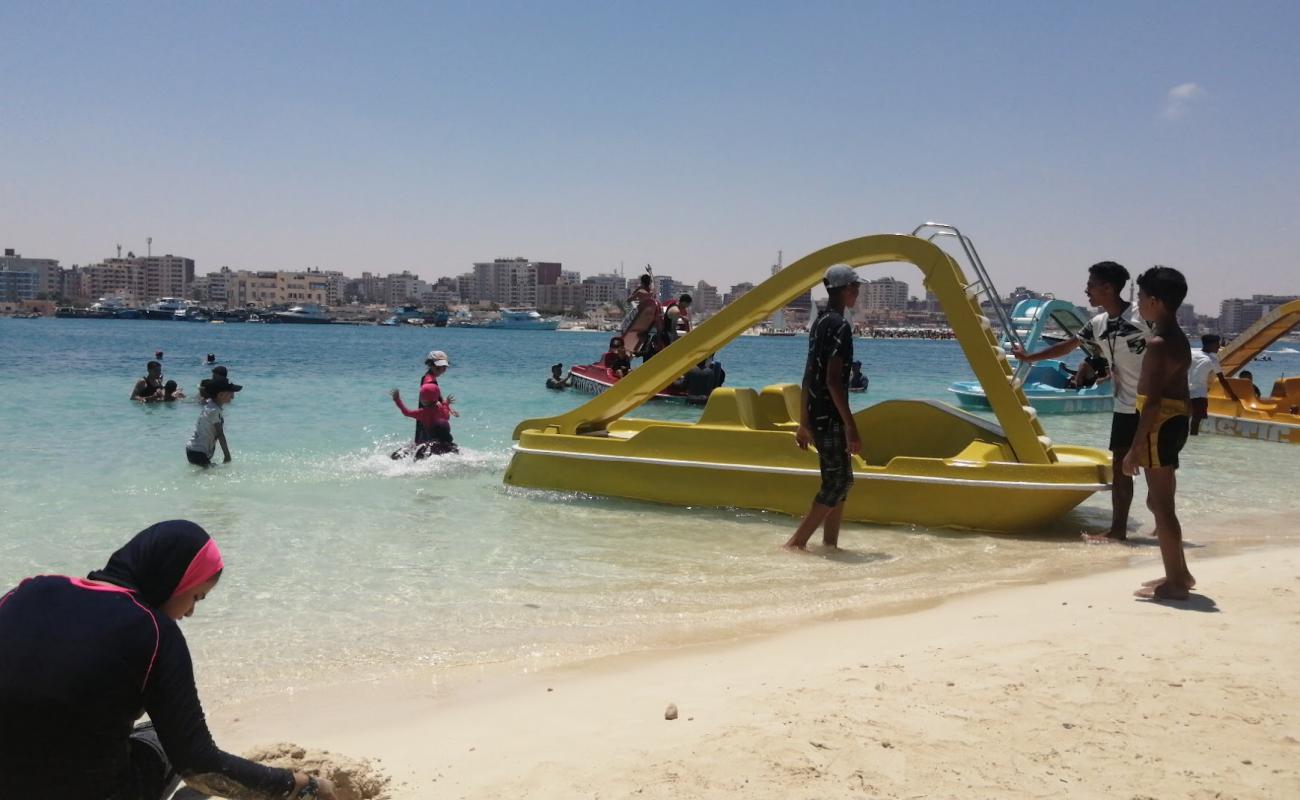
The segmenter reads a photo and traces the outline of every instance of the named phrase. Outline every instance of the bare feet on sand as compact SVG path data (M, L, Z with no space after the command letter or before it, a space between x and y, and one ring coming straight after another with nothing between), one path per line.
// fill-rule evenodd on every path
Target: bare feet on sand
M1166 581L1155 586L1145 586L1135 592L1134 596L1143 599L1169 601L1185 601L1189 599L1189 589L1185 586L1175 586Z
M1147 581L1142 584L1143 587L1153 588L1162 584L1166 583L1168 579L1163 577ZM1189 574L1183 583L1189 590L1195 588L1196 584L1195 578Z

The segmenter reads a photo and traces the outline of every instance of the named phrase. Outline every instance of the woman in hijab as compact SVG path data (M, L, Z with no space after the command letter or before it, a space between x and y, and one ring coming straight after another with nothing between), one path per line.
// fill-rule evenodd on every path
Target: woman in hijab
M106 567L83 578L48 575L29 578L0 598L0 795L18 798L125 800L157 800L168 797L182 779L196 790L229 798L335 798L328 780L259 765L219 750L213 741L198 698L189 651L178 624L217 585L224 566L215 541L196 523L176 520L150 526L112 555ZM134 722L146 711L151 724L133 728Z

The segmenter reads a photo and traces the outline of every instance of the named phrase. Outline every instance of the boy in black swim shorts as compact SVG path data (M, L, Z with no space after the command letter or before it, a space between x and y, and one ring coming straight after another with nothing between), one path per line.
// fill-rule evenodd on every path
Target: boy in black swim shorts
M860 451L859 435L848 405L848 386L853 355L852 328L844 318L844 310L856 304L860 283L855 271L848 266L838 265L827 270L823 280L829 296L826 311L812 324L801 396L801 416L795 442L802 449L815 444L820 463L821 487L801 524L784 547L803 551L817 527L823 527L823 544L831 549L837 546L845 499L853 483L852 456Z
M1138 385L1137 407L1139 414L1132 444L1122 462L1123 473L1132 477L1144 469L1148 491L1148 505L1154 515L1165 573L1164 579L1150 582L1137 592L1140 597L1164 600L1186 600L1195 581L1188 570L1183 550L1181 528L1175 512L1176 474L1179 453L1187 440L1189 429L1189 403L1188 372L1191 362L1191 349L1186 336L1177 323L1175 315L1187 292L1187 284L1182 274L1172 268L1155 266L1138 277L1138 306L1142 317L1153 325L1148 337Z

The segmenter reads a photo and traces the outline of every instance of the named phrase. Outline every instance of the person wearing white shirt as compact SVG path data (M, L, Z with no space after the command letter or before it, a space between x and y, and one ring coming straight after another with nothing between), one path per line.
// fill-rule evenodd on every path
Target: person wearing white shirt
M1131 448L1138 425L1139 415L1136 409L1137 388L1150 327L1139 315L1135 306L1123 300L1122 291L1130 276L1126 268L1116 262L1106 261L1091 265L1085 289L1089 304L1104 310L1088 322L1072 337L1036 353L1028 353L1017 343L1011 351L1017 359L1031 363L1045 359L1059 359L1081 346L1088 354L1087 367L1095 371L1099 379L1111 379L1114 387L1114 408L1109 443L1113 459L1112 498L1112 520L1110 530L1104 535L1083 534L1086 542L1116 542L1126 540L1129 513L1134 491L1133 478L1118 468Z
M1206 334L1201 337L1202 345L1201 351L1192 351L1192 362L1188 374L1191 415L1190 434L1194 436L1199 434L1200 423L1208 417L1208 395L1209 385L1212 378L1223 378L1221 366L1216 354L1221 346L1221 337L1216 334Z

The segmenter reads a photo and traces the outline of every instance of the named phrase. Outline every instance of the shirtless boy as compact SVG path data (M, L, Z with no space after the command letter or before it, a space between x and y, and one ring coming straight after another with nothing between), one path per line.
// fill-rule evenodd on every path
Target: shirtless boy
M1187 441L1189 426L1188 370L1191 363L1191 349L1187 338L1174 317L1188 290L1184 275L1172 268L1157 266L1146 271L1137 279L1139 313L1153 328L1148 336L1138 384L1137 406L1139 417L1133 443L1122 463L1123 474L1134 476L1141 470L1145 471L1148 494L1147 503L1155 518L1157 534L1166 576L1148 583L1136 593L1139 597L1164 600L1186 600L1195 582L1186 565L1180 524L1175 513L1176 474L1179 453Z

